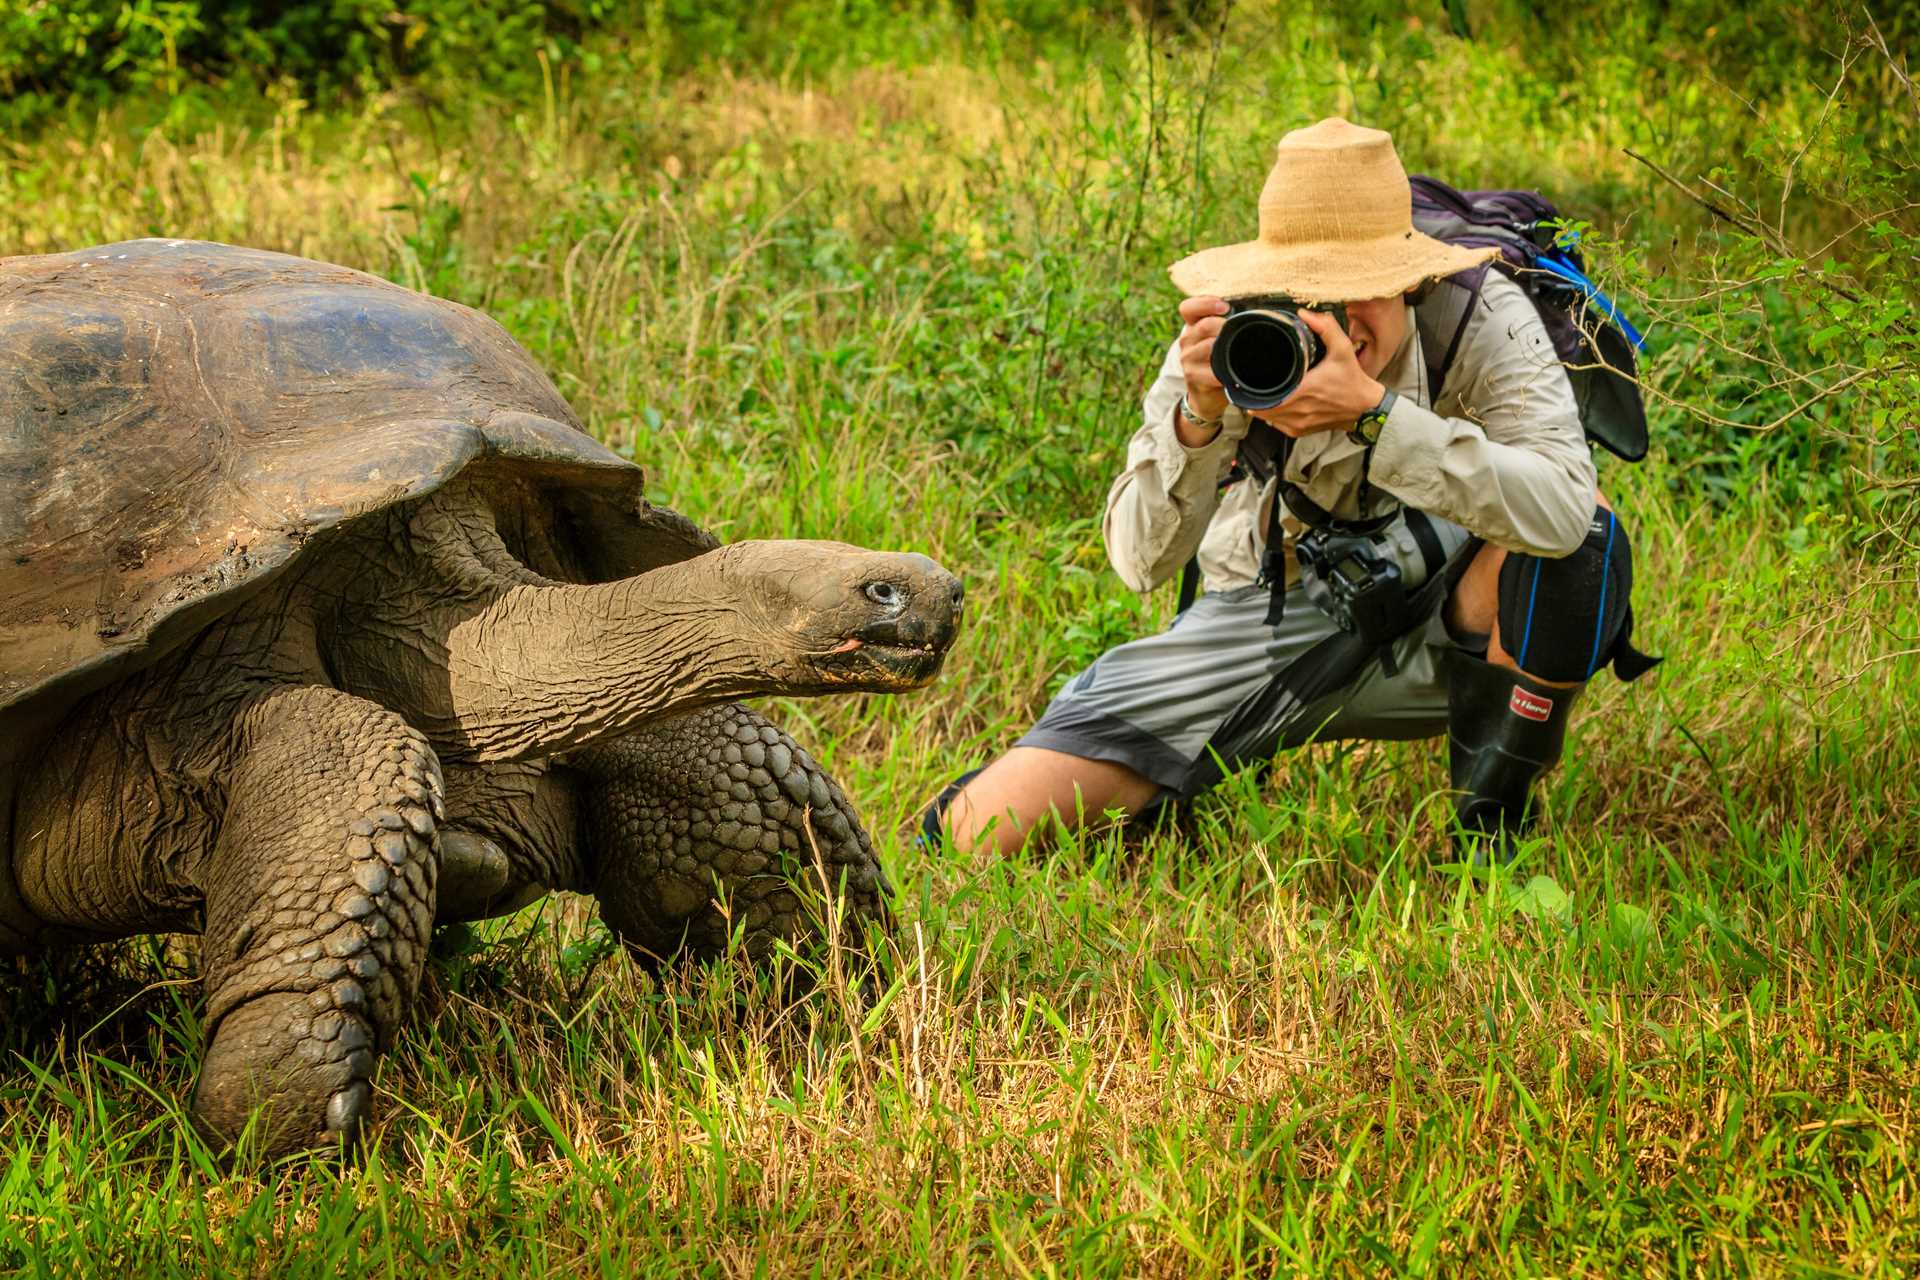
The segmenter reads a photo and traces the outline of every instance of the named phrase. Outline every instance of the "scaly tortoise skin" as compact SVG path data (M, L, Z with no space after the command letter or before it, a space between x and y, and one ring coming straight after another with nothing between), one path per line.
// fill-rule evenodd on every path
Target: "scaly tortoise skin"
M935 677L960 621L960 584L927 558L820 542L718 542L685 518L645 501L642 470L594 442L530 356L488 317L355 271L272 253L192 241L144 240L57 255L0 259L0 953L20 954L153 931L200 932L209 1036L193 1106L206 1129L231 1139L263 1105L267 1150L285 1151L353 1135L368 1114L375 1057L403 1023L435 923L499 915L557 888L595 894L607 923L643 958L717 951L741 925L750 953L809 928L804 887L828 879L855 919L883 914L885 885L870 842L846 798L805 752L737 697L913 688Z

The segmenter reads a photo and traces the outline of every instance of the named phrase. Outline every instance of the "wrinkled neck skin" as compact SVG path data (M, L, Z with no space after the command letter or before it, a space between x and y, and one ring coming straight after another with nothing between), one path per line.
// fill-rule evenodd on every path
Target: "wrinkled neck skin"
M773 686L768 653L781 653L781 637L747 618L725 572L729 548L613 583L582 585L552 582L525 566L503 543L488 506L465 486L454 486L357 532L349 554L332 558L336 571L311 584L322 651L338 686L394 709L427 735L444 758L477 762L530 760L606 741L659 716L765 691Z
M725 597L707 560L725 553L719 550L692 562L664 567L634 579L594 586L515 585L495 595L487 606L455 621L446 634L448 693L453 726L427 725L429 737L459 738L465 756L478 760L524 759L587 746L622 734L671 710L682 711L766 690L765 661L743 634L738 602Z

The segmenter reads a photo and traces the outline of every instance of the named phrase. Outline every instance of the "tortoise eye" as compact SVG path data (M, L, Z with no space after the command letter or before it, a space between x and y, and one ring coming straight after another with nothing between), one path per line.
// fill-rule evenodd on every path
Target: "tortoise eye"
M869 600L886 607L893 607L903 603L903 594L897 586L890 582L881 581L868 584L864 589L864 593Z

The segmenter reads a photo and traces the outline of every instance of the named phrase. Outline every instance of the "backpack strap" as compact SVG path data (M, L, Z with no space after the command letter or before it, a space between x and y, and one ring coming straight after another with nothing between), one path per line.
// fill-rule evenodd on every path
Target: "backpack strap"
M1200 581L1200 571L1197 553L1187 561L1181 572L1176 613L1184 613L1197 599Z
M1420 337L1430 407L1437 402L1464 340L1466 330L1480 299L1485 277L1484 269L1477 269L1436 282L1426 299L1414 308L1416 328Z

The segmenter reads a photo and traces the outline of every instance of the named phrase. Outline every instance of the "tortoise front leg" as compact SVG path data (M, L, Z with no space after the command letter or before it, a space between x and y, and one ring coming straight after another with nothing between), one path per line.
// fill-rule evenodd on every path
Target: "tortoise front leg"
M820 878L815 849L836 894L844 887L848 920L884 916L887 886L872 846L844 794L790 738L757 713L738 705L721 705L649 725L613 742L570 755L566 765L583 776L580 791L584 871L607 924L636 954L658 961L685 951L707 956L724 950L732 924L744 922L748 954L763 954L776 938L801 936L809 927L802 885L817 897Z
M206 876L203 956L209 1041L193 1103L199 1120L221 1138L237 1137L255 1107L266 1106L267 1149L278 1152L352 1136L368 1110L374 1057L399 1026L420 979L435 907L435 831L443 809L440 767L425 739L394 714L362 699L319 686L270 693L251 704L239 719L237 762L228 778L228 807Z
M579 863L579 817L575 799L576 777L543 761L446 765L447 812L439 831L440 848L436 924L447 924L509 914L554 889L585 890Z

